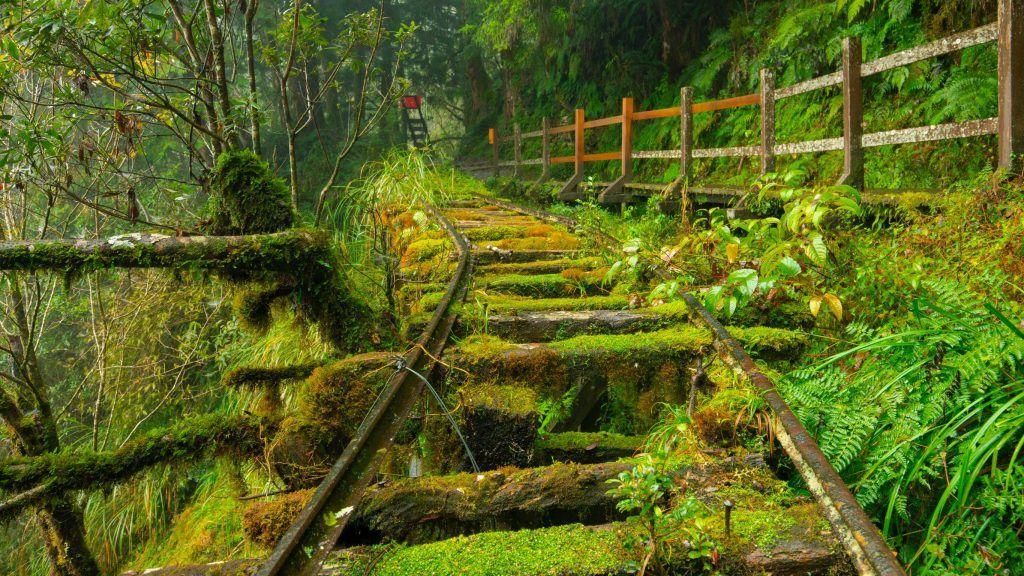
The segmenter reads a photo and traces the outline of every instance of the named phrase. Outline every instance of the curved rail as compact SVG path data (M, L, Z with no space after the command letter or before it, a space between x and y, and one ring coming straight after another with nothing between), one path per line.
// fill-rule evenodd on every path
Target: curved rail
M413 373L429 374L448 340L456 315L447 313L451 304L464 299L472 271L471 251L468 242L434 206L426 205L427 210L443 225L459 251L459 262L445 294L416 346L404 356L404 366L411 369L397 369L344 451L334 464L310 500L256 574L260 576L293 575L307 576L317 572L336 543L402 424L422 392L423 384Z
M860 576L905 576L905 572L879 531L861 507L811 435L807 431L779 393L771 379L761 372L747 353L722 324L692 294L683 293L683 298L699 323L713 333L715 349L736 373L761 390L781 426L777 427L776 436L784 450L793 462L850 556ZM509 203L486 196L481 196L497 206L572 227L578 227L579 223L573 219ZM605 233L599 231L597 235L602 241L618 243L616 239ZM660 267L655 267L659 276L668 280L669 274Z

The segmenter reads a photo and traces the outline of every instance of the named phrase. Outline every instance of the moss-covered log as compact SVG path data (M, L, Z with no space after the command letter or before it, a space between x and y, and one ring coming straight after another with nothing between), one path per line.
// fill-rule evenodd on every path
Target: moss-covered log
M169 268L185 270L204 270L251 276L264 272L287 272L306 259L308 254L324 251L329 241L328 235L310 230L294 230L271 234L240 236L200 236L182 237L137 233L101 239L66 239L31 241L0 241L0 270L49 270L73 273L109 268Z
M278 233L243 236L215 236L173 237L151 234L132 234L95 240L0 241L0 270L46 270L59 271L71 276L105 268L164 268L186 271L203 271L219 274L229 281L262 283L271 286L268 293L292 298L305 319L317 323L325 338L343 351L365 349L373 316L368 307L351 293L341 272L340 262L330 236L323 231L300 229ZM269 303L263 301L264 307L257 307L261 315Z
M213 452L245 456L262 454L265 446L264 440L272 436L278 425L278 421L247 415L225 417L221 415L204 415L186 420L171 427L153 430L114 451L55 454L9 459L0 464L0 489L13 493L26 491L46 484L45 489L28 502L74 490L91 490L103 488L129 480L138 473L156 464L194 460Z
M544 525L573 523L600 524L625 516L616 511L616 498L609 495L607 481L634 466L627 463L603 463L594 465L558 464L549 467L489 472L479 475L470 473L441 477L428 477L404 480L373 488L365 495L343 538L349 542L378 542L385 539L414 543L432 541L470 532L532 528ZM700 492L700 487L725 471L726 467L697 465L680 468L673 476L686 479L690 488ZM764 462L756 458L757 465Z
M279 367L240 367L229 370L222 378L222 384L234 388L246 388L257 389L276 386L285 381L308 377L319 365L315 364L301 364Z

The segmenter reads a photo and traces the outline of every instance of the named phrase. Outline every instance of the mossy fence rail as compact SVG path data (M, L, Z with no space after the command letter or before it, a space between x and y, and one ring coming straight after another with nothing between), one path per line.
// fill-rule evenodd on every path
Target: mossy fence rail
M842 70L777 89L772 69L760 70L760 93L694 104L694 90L690 87L680 88L680 106L636 112L633 97L622 98L622 114L588 121L585 108L576 108L574 123L554 127L546 117L540 130L524 133L516 123L510 135L502 135L494 128L489 129L489 143L492 149L491 167L496 174L509 167L517 177L527 167L540 166L539 183L551 178L553 164L574 164L574 173L558 192L560 201L580 200L587 162L620 162L620 176L612 183L602 183L598 201L611 205L660 192L668 199L678 198L685 186L690 193L740 195L744 192L703 183L695 185L689 181L694 158L759 157L762 175L774 170L776 155L843 151L844 169L838 183L864 188L864 148L993 135L998 135L998 167L1008 170L1019 169L1024 151L1024 0L999 0L997 22L863 63L860 38L852 37L843 40ZM892 69L990 42L998 42L998 117L864 134L863 79ZM784 143L776 142L776 101L835 86L843 86L843 137ZM746 106L760 106L760 142L747 146L720 148L698 148L694 140L693 115ZM633 123L676 117L680 123L680 148L673 150L634 150ZM679 159L679 176L669 185L634 182L634 161L650 159ZM586 153L586 130L621 125L621 147L617 151ZM552 157L550 151L555 137L571 135L574 155ZM541 158L522 159L523 140L541 138ZM502 160L502 153L513 156L511 160Z

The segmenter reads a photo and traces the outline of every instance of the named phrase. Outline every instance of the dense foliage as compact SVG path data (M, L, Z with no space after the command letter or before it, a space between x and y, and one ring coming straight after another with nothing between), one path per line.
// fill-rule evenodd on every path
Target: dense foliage
M406 247L388 219L415 202L467 185L455 172L435 170L428 155L389 151L404 138L395 99L407 91L424 95L435 155L483 155L487 128L533 130L544 116L563 124L582 105L590 118L617 114L621 97L633 96L640 110L675 105L682 86L693 86L698 101L756 92L761 68L773 69L780 87L839 69L843 37L860 36L868 60L995 20L995 0L801 0L795 1L541 0L314 0L20 0L0 5L0 240L40 241L136 234L265 234L298 227L322 241L283 274L209 274L185 262L168 272L70 267L50 272L3 272L0 278L0 466L25 460L34 476L0 485L0 572L84 574L260 554L242 535L238 496L279 491L286 483L257 435L284 437L308 423L309 396L281 386L348 352L399 348L396 247ZM883 207L865 205L856 189L832 186L843 160L835 153L780 158L777 172L760 181L745 201L762 219L734 220L718 209L680 220L641 205L614 217L593 204L560 208L624 239L631 255L607 273L633 280L637 293L613 301L658 303L699 288L709 309L738 323L768 318L815 334L813 354L780 383L786 396L914 574L994 573L1021 564L1021 447L1024 275L1024 196L1010 175L991 173L995 138L875 148L867 156L868 186L949 188L925 212L909 201ZM867 132L996 116L996 50L990 43L866 78ZM699 560L710 554L699 532L682 534L680 521L701 517L698 509L663 510L665 442L644 468L622 477L618 486L642 534L633 545L642 565L673 549L658 542L665 533L697 541ZM842 95L834 87L779 103L779 142L840 136ZM694 133L700 147L749 145L760 135L756 108L698 115ZM760 170L755 161L700 160L691 180L751 186ZM638 127L636 149L677 147L678 123L658 120ZM737 422L766 432L771 425L759 396L729 394ZM654 160L638 164L638 179L665 183L678 177L677 163ZM605 128L591 142L594 151L616 149L619 133ZM231 452L216 442L225 425L242 437ZM650 281L653 263L667 266L674 278ZM75 477L48 482L46 470L76 470ZM431 237L422 247L441 253L445 242Z

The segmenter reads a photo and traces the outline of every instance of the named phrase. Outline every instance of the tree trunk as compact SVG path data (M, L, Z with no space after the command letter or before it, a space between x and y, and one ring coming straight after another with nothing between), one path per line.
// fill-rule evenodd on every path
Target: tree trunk
M19 333L8 337L11 352L15 367L15 376L23 380L31 398L20 399L28 405L36 407L33 415L26 415L21 407L5 395L0 396L0 416L17 440L15 446L17 451L26 456L34 456L59 452L61 448L55 422L35 350L27 303L20 283L15 277L10 284L14 321ZM81 510L64 496L46 501L37 507L36 514L43 532L46 550L51 562L51 573L60 576L88 576L99 575L99 568L86 542L84 522Z
M67 497L59 497L51 500L37 509L36 515L42 528L48 556L50 560L53 574L61 576L91 576L100 574L99 568L85 541L85 529L83 515L80 509L69 501Z
M486 95L491 82L486 70L485 64L480 54L475 54L466 61L467 71L468 105L466 113L466 123L468 128L474 126L487 115L488 104Z
M255 155L262 156L262 146L260 128L260 120L258 110L258 93L255 64L253 23L260 0L249 0L244 13L245 25L245 44L249 92L249 106L252 146Z

